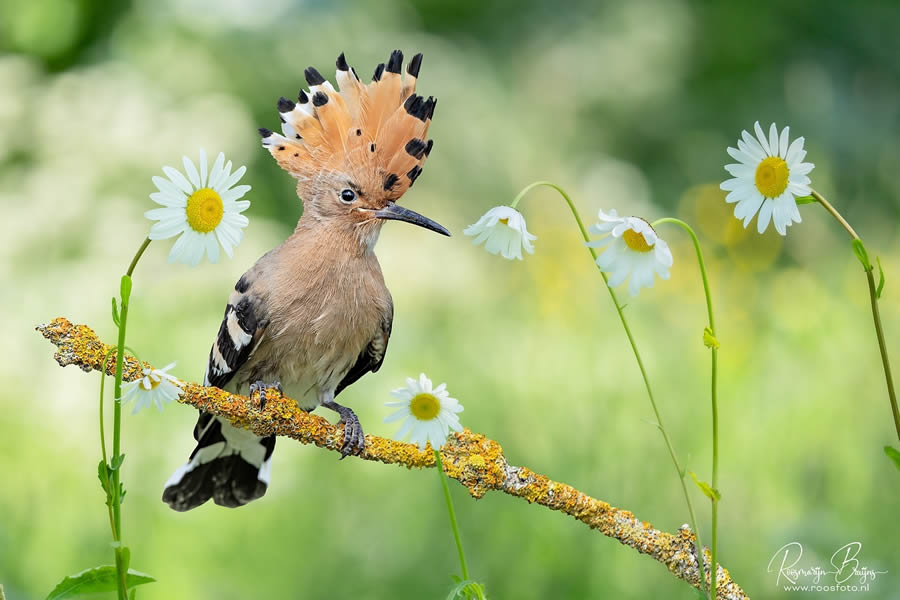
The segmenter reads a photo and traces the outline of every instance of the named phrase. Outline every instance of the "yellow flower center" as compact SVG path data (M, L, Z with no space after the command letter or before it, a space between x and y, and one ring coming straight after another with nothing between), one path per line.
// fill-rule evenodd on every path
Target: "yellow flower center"
M786 190L788 183L789 170L786 162L780 157L775 156L766 158L758 165L755 175L755 185L762 195L767 198L776 198L782 194Z
M201 188L188 197L186 210L187 220L192 229L201 233L207 233L214 230L221 222L224 212L223 201L217 192L209 188Z
M421 421L430 421L437 417L440 411L440 402L435 396L429 393L420 393L413 398L410 403L410 411L414 417Z
M637 252L648 252L653 248L647 242L643 234L635 231L632 229L627 229L623 234L623 238L627 246L631 249Z
M152 377L146 376L143 383L149 383L150 387L148 389L145 385L141 387L143 387L145 391L151 391L155 389L162 383L161 377L158 381L153 379Z
M502 218L498 220L501 223L508 226L509 220L509 218Z

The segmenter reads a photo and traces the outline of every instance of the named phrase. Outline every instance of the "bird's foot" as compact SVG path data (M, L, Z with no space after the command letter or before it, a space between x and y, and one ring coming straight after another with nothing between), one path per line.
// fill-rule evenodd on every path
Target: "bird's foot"
M283 396L283 389L281 384L278 380L269 383L259 380L250 385L249 392L251 399L255 391L258 394L259 406L260 411L264 410L267 399L266 395L268 390L276 390L279 395Z
M344 423L344 438L341 450L342 455L341 460L350 454L357 455L365 448L365 436L360 422L353 410L349 408L332 401L322 402L322 406L337 412L340 416L339 423Z

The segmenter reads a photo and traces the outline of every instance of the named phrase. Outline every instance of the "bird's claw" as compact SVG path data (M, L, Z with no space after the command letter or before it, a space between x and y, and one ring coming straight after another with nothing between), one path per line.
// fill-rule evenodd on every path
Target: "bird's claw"
M350 455L359 455L365 447L365 435L360 422L353 410L332 401L328 401L321 404L325 407L335 411L340 415L340 420L337 422L344 425L344 433L343 442L340 449L341 455L341 460Z
M250 385L249 392L251 399L255 391L258 394L259 406L260 411L264 410L267 399L266 394L267 390L276 390L278 394L283 396L283 389L281 384L278 380L269 383L259 380Z
M341 461L350 454L357 455L365 448L365 436L361 424L355 414L348 409L350 418L345 418L343 415L340 421L344 423L344 440L341 449Z

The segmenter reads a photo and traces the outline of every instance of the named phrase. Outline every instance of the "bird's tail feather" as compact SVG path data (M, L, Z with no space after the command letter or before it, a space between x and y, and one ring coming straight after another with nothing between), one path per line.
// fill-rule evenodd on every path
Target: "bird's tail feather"
M194 430L194 436L198 443L188 462L177 469L166 483L162 500L175 510L183 512L198 507L211 498L219 505L233 508L241 506L264 495L268 486L271 469L271 457L275 443L275 436L259 437L246 430L236 428L226 421L202 411Z

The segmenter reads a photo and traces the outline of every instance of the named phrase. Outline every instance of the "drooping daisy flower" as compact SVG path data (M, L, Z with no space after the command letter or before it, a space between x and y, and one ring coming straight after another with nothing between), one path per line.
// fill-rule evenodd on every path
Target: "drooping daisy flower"
M462 430L457 413L463 412L463 406L455 399L450 397L444 382L433 389L431 380L423 373L418 380L407 378L407 386L390 392L398 401L385 403L389 407L399 409L384 419L385 424L405 419L395 437L399 441L409 434L411 443L415 443L424 450L427 442L431 443L433 449L438 449L445 443L450 430L458 431Z
M785 127L779 135L776 125L772 123L767 139L758 121L755 126L756 138L744 129L742 139L737 142L738 148L729 147L726 152L740 164L729 164L724 167L733 177L720 184L721 189L729 191L725 201L736 204L733 216L743 220L746 229L755 214L759 213L757 227L759 233L763 233L771 220L779 234L786 235L786 227L802 221L795 197L809 196L811 180L808 175L815 166L805 161L804 138L800 137L789 144L789 127Z
M654 274L664 279L669 279L669 269L673 263L673 256L666 242L659 237L648 222L638 217L618 217L615 208L607 214L600 210L598 217L601 221L590 227L590 233L608 236L603 239L586 243L590 247L606 247L596 262L602 271L612 273L608 282L609 287L616 287L625 281L630 275L629 292L631 296L637 295L641 287L652 287L655 281Z
M232 173L232 161L225 162L224 154L220 152L207 176L207 161L205 152L201 151L198 171L193 162L185 156L183 162L186 175L169 166L162 167L167 178L155 176L151 179L160 192L149 194L152 200L163 207L150 210L145 213L146 218L159 222L154 224L149 235L150 240L166 239L180 234L169 253L169 262L180 262L197 266L206 254L212 264L218 261L220 244L230 259L233 255L233 249L243 238L243 229L250 222L241 213L250 206L250 201L239 200L251 189L249 185L235 186L247 169L243 165Z
M476 222L465 229L464 234L468 236L476 236L472 243L477 244L485 243L485 249L492 254L500 254L507 259L523 259L522 248L531 254L535 253L532 242L538 238L527 231L524 216L514 209L506 206L499 206L491 209Z
M132 415L153 404L162 412L165 403L174 401L181 395L183 383L167 372L177 364L174 362L161 369L142 369L143 377L137 380L126 383L123 389L122 403L126 403L135 400L135 404Z

